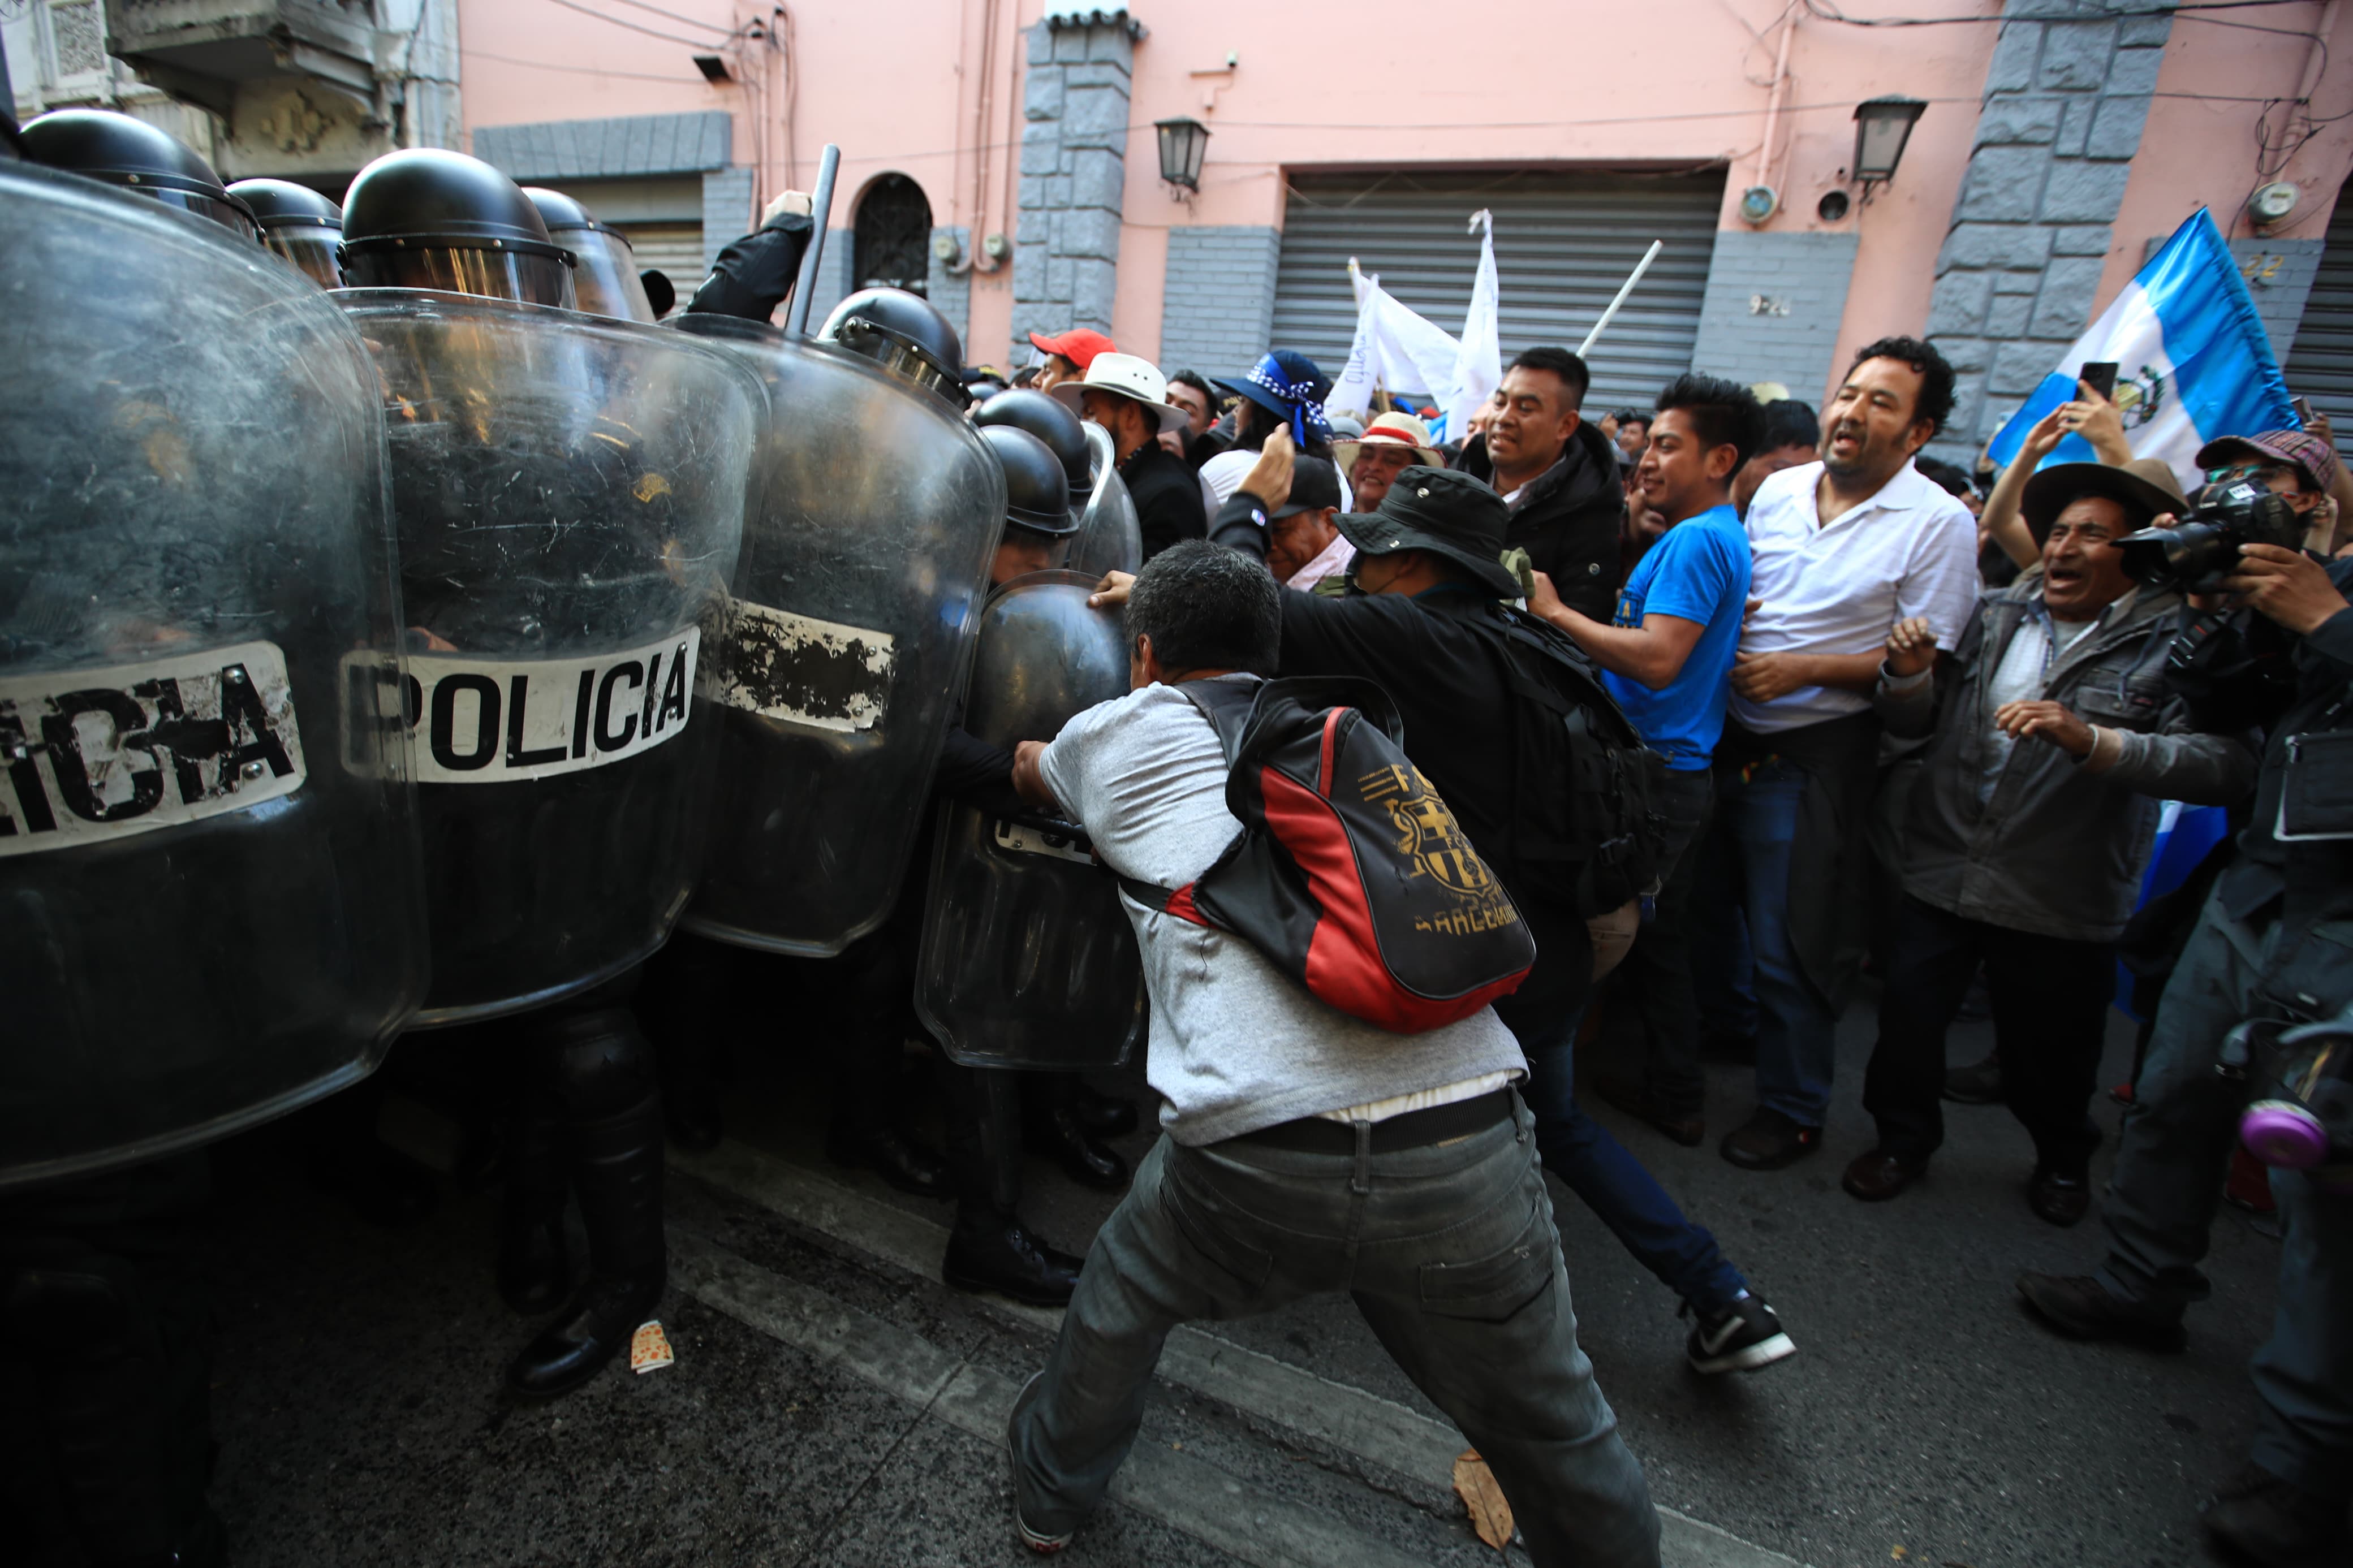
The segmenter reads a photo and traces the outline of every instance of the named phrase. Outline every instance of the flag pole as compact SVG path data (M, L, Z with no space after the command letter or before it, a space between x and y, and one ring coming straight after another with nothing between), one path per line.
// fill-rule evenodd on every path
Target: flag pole
M1580 357L1589 353L1594 343L1611 321L1628 297L1662 250L1664 242L1655 239L1580 345L1577 352Z

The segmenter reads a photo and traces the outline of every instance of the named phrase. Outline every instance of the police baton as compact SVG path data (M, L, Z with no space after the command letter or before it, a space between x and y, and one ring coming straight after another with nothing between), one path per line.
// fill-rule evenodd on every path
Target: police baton
M821 153L818 178L812 196L813 232L802 260L787 309L786 331L792 335L806 335L815 284L822 256L840 155L838 144L827 143Z

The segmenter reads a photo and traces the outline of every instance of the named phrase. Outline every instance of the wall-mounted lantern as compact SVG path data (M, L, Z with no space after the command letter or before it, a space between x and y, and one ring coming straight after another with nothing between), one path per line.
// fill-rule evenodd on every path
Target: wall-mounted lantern
M1876 185L1892 183L1913 127L1927 106L1924 100L1888 95L1862 102L1855 108L1856 141L1851 177L1861 184L1866 201Z
M1155 122L1158 137L1161 179L1186 193L1198 193L1200 171L1210 131L1196 119L1179 117Z

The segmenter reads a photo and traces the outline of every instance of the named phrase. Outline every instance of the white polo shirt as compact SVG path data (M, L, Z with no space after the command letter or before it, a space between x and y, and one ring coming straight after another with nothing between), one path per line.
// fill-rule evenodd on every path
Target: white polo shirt
M1757 490L1745 521L1753 555L1751 596L1761 602L1745 626L1738 649L1744 654L1792 651L1847 656L1880 650L1896 620L1916 616L1927 618L1940 649L1953 648L1979 595L1975 521L1960 501L1907 464L1873 497L1824 526L1815 500L1824 466L1819 461L1775 472ZM1731 715L1760 734L1790 730L1862 711L1871 705L1865 693L1807 686L1763 705L1734 696Z

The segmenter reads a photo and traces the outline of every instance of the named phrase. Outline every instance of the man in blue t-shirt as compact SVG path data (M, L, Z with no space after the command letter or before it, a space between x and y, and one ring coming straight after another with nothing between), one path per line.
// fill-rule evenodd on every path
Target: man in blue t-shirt
M1666 522L1666 531L1642 558L1620 593L1613 624L1606 626L1563 604L1540 573L1528 607L1575 639L1605 671L1605 681L1647 742L1667 759L1668 781L1660 807L1668 826L1663 885L1646 924L1620 971L1640 997L1649 1047L1640 1079L1599 1075L1602 1095L1687 1146L1704 1137L1697 1018L1684 918L1698 855L1695 843L1712 810L1711 757L1722 730L1750 579L1750 546L1730 495L1733 481L1762 437L1764 413L1747 388L1720 378L1685 374L1663 389L1635 475L1645 501Z

